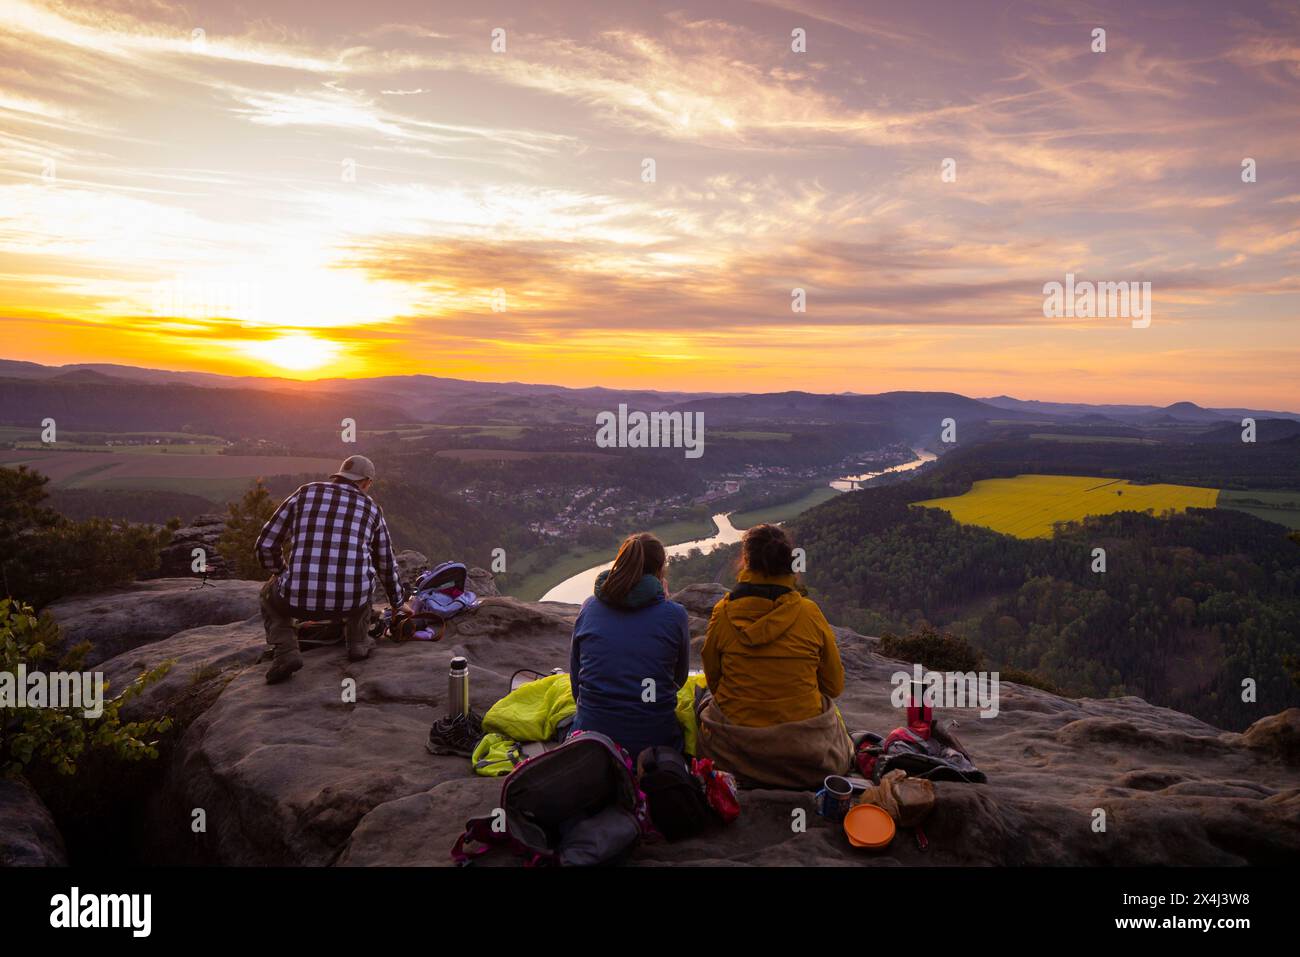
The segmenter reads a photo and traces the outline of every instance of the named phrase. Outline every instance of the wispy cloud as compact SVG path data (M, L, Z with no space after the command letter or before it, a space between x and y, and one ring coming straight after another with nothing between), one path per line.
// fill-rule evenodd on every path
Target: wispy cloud
M7 0L0 26L0 311L33 358L175 354L194 366L239 365L210 344L328 332L330 371L413 368L423 345L438 342L449 375L500 368L521 379L717 388L768 376L774 387L844 388L934 386L995 393L998 376L1086 393L1112 387L1114 399L1184 399L1300 407L1300 384L1269 371L1300 350L1300 122L1300 13L1286 2L1186 14L1178 2L967 3L873 6L775 1L659 10L629 3L586 9L524 5L426 16L396 4L322 3L310 13L288 0L268 0L247 13L210 0L77 4ZM1104 323L1043 319L1041 286L1070 271L1095 279L1152 281L1157 320L1143 338ZM275 314L168 316L153 308L159 283L239 281L257 281ZM1095 26L1107 29L1107 52L1090 49ZM807 312L791 312L791 289L806 291ZM493 28L505 27L504 50L493 50ZM795 29L804 31L806 53L791 49Z

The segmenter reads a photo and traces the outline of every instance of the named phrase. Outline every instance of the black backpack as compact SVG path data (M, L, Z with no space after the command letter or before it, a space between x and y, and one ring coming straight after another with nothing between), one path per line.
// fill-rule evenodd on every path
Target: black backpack
M622 748L600 733L579 730L555 748L523 761L505 778L497 808L491 814L470 820L452 850L453 860L462 865L497 846L508 847L524 857L528 865L552 864L580 866L614 863L628 855L649 827L641 794L635 781L632 763Z
M691 837L703 831L712 819L702 782L691 771L684 756L674 748L666 746L651 746L641 752L637 761L637 775L639 787L645 795L651 824L670 841Z

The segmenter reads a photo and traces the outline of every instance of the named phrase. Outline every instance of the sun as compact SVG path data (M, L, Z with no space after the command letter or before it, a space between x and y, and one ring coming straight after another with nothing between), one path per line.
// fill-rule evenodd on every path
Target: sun
M278 337L274 339L243 343L240 348L251 357L289 371L300 372L316 370L334 361L339 353L339 344L305 334L292 334Z

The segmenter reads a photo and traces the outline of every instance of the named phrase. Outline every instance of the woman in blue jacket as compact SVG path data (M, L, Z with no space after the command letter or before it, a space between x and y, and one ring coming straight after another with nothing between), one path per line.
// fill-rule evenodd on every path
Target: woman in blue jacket
M677 692L688 678L690 649L688 614L682 605L667 599L664 576L666 556L662 543L648 532L632 535L623 542L611 569L597 577L593 596L585 601L575 623L571 647L570 678L577 709L572 729L601 732L623 746L634 760L643 749L658 744L683 749L682 731L675 714Z

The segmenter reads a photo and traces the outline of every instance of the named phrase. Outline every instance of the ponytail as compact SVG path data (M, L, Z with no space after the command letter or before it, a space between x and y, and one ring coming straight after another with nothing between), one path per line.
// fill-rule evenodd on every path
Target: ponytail
M614 604L622 603L645 574L661 577L666 560L666 553L663 545L653 534L643 532L632 535L625 539L620 547L612 568L601 587L601 594L604 599Z

